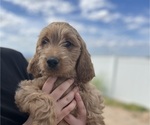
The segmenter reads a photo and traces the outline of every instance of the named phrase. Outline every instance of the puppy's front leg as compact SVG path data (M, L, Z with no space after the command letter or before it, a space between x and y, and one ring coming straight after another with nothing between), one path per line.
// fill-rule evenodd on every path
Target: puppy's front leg
M56 117L54 111L54 104L51 97L47 94L43 92L42 91L40 87L42 87L45 81L45 79L37 79L33 80L28 80L22 81L20 85L19 84L19 88L16 92L15 99L17 104L21 111L26 112L27 112L32 116L33 120L33 121L32 125L53 125L57 124L55 122Z

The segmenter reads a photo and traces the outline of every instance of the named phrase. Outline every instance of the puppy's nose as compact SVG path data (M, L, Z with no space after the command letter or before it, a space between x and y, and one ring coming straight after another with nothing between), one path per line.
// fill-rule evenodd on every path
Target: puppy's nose
M58 65L59 61L58 58L53 57L49 57L51 58L47 59L47 63L50 68L54 68Z

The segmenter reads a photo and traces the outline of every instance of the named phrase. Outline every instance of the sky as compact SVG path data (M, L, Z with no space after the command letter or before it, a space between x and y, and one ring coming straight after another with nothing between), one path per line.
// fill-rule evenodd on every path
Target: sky
M53 22L63 21L67 22L75 28L76 28L86 43L89 51L92 55L111 55L134 56L149 56L150 52L149 50L150 46L150 15L149 0L1 0L0 5L0 46L15 49L21 52L26 56L32 56L35 52L36 43L40 32L42 28Z

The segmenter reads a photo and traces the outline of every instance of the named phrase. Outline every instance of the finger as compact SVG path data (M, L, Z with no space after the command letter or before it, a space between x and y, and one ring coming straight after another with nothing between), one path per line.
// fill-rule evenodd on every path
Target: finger
M72 123L76 123L77 120L76 117L75 118L72 114L68 114L65 118L64 116L64 119L67 123L71 125Z
M69 105L62 110L61 115L60 114L58 118L57 119L59 123L65 116L66 116L74 109L76 105L76 101L74 99Z
M60 100L60 98L69 87L73 84L74 80L72 79L70 79L66 81L56 88L51 94L51 95L54 99L56 102L59 98Z
M42 91L49 94L51 91L55 82L57 79L56 77L49 77L44 84L42 88Z
M76 87L64 97L58 101L58 103L61 108L61 109L65 107L67 105L74 99L75 95L78 90L78 88Z
M80 117L85 118L86 118L86 109L81 97L79 93L77 92L75 95L75 99L77 103L78 111L78 117L82 118Z

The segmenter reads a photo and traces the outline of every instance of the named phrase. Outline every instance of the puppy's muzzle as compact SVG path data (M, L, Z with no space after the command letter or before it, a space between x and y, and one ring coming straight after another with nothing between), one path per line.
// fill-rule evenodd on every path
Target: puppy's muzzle
M47 63L50 68L56 68L59 63L59 62L58 58L54 57L51 57L47 59Z

